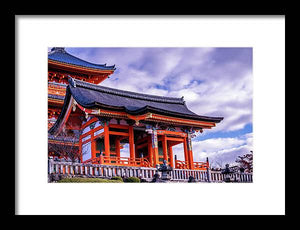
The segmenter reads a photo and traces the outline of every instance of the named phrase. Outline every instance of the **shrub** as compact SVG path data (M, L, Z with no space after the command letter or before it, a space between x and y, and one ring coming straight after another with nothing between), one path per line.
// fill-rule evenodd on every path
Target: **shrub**
M129 177L125 179L124 182L138 183L140 183L140 179L136 177Z
M122 177L118 176L115 176L110 179L112 180L118 180L123 182L123 181Z
M56 182L61 183L121 183L121 181L119 180L113 180L98 178L81 178L75 177L73 178L65 178L58 181Z

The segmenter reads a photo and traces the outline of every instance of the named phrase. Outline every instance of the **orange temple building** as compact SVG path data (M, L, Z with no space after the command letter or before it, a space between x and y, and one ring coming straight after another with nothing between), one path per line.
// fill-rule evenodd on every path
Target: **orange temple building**
M192 147L192 138L195 133L215 127L223 118L203 116L198 115L188 109L183 98L177 98L157 96L110 88L98 85L116 70L114 66L98 65L86 62L69 54L62 48L53 48L48 56L49 71L48 75L49 89L48 101L49 105L48 113L49 143L59 143L66 146L68 141L59 141L62 134L78 138L76 143L80 157L80 162L85 163L142 167L156 167L164 161L173 168L201 170L205 170L208 166L208 162L194 162ZM183 144L184 160L179 160L174 156L172 147L179 144ZM121 156L121 150L126 144L128 147L129 156Z

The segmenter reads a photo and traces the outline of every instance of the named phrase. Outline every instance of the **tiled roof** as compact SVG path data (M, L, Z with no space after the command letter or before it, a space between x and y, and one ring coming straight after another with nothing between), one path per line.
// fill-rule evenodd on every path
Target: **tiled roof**
M188 109L183 98L177 98L158 96L115 89L93 84L70 78L68 87L75 100L82 106L86 108L104 108L123 111L133 115L142 114L149 112L152 112L160 114L206 121L219 122L224 118L215 117L200 116Z
M183 98L168 97L152 95L139 93L111 88L82 81L71 78L69 78L69 83L73 86L72 89L75 88L79 89L79 88L83 90L86 89L90 92L94 91L97 92L107 95L116 96L118 99L122 99L118 97L121 97L140 100L150 102L168 103L175 104L184 104L184 102ZM127 103L125 102L118 102L121 104ZM100 98L97 99L101 99L100 95L99 94Z
M166 97L144 94L121 90L106 87L85 82L71 78L69 78L69 85L67 86L66 93L62 110L55 124L49 129L49 133L55 132L56 129L67 110L68 105L72 95L76 102L85 108L94 109L105 109L117 111L123 111L132 115L136 115L145 114L149 112L164 115L194 120L213 122L217 123L224 119L221 117L211 117L198 115L188 109L183 98L178 98Z
M106 66L106 64L97 64L91 63L74 56L70 54L62 47L55 47L51 49L51 50L48 54L48 59L64 63L78 66L95 69L98 70L115 70L115 65L110 66Z

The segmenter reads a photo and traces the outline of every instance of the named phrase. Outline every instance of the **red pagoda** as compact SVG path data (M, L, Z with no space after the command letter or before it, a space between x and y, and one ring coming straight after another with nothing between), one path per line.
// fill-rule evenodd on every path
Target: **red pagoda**
M72 76L73 78L92 83L97 84L101 83L105 79L114 72L116 66L106 66L106 64L93 64L78 58L68 53L64 48L60 47L54 47L48 54L48 129L54 124L61 110L64 101L64 97L66 92L66 87L68 83L68 76Z

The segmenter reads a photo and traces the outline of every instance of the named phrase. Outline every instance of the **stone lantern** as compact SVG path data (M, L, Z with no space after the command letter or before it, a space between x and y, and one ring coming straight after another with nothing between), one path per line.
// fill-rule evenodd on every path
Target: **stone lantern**
M229 167L229 164L227 164L226 163L225 168L222 172L223 175L224 173L224 181L227 182L231 182L230 174L232 173L232 172Z
M166 182L170 180L171 178L170 173L173 169L168 164L167 166L166 160L164 160L162 165L158 166L157 165L157 169L160 173L161 171L161 176L159 179L159 175L157 173L154 175L154 179L153 182Z
M161 179L164 180L170 180L171 178L170 173L173 169L168 165L166 164L166 160L163 160L163 164L158 168L158 171L162 172Z

